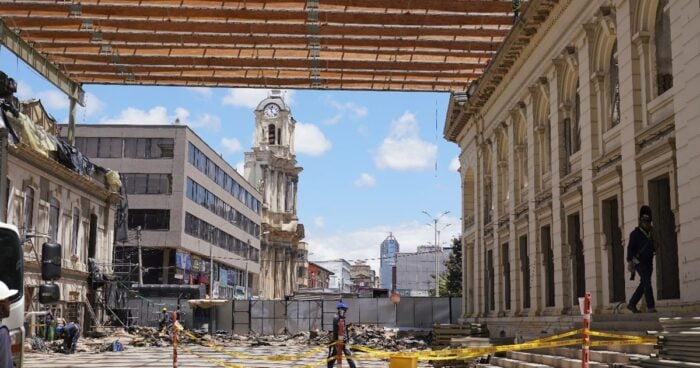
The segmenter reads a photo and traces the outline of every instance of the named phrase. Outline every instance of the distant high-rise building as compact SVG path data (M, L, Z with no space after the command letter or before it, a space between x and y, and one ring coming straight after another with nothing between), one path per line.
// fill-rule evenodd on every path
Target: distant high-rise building
M389 235L381 244L380 257L381 255L380 268L380 287L386 289L392 289L392 270L396 263L395 255L399 252L399 243L391 232Z

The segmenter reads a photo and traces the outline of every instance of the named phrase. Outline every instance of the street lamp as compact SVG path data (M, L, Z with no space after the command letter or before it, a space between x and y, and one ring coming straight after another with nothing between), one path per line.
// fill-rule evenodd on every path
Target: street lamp
M421 211L430 218L433 223L434 230L435 246L435 296L439 298L439 277L438 254L439 248L438 239L438 234L439 232L437 228L438 223L441 218L449 213L451 211L446 211L438 216L434 217L424 210L425 211Z

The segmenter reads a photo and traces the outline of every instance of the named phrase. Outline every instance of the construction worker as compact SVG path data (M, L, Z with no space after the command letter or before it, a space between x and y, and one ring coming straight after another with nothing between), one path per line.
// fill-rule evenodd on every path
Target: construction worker
M334 317L333 322L332 342L337 342L329 348L327 367L331 368L335 365L336 361L335 357L338 355L338 347L342 342L342 349L340 353L341 357L344 353L350 368L356 368L354 361L350 359L351 353L345 344L345 343L349 342L349 338L345 322L345 316L349 307L341 299L337 304L337 313ZM334 357L334 360L329 358Z
M169 313L167 307L163 307L162 310L161 318L159 322L159 327L161 335L165 335L167 334L167 330L171 323L171 318Z
M56 333L58 338L63 338L63 348L64 352L68 354L72 354L76 352L76 350L80 333L80 329L78 323L71 322L66 324L61 320L56 329Z

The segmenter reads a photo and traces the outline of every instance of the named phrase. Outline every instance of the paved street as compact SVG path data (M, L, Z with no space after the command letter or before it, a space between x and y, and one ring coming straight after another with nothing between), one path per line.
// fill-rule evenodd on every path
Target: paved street
M65 368L74 367L78 368L109 367L117 368L124 367L172 367L172 347L160 348L155 347L145 348L125 347L127 351L116 353L79 353L72 355L36 353L29 353L23 368ZM179 349L178 356L178 367L214 367L218 366L227 367L265 368L272 367L323 367L322 360L326 358L325 352L320 352L312 356L293 361L260 361L241 359L200 346L191 345L184 347L194 352L189 354ZM244 347L228 348L233 352L264 356L297 354L310 350L297 347L264 346L266 347ZM383 368L388 367L388 362L377 360L356 361L359 368ZM426 363L422 363L418 367L431 367ZM343 367L348 367L347 363L343 360ZM194 354L198 354L209 359L202 358Z

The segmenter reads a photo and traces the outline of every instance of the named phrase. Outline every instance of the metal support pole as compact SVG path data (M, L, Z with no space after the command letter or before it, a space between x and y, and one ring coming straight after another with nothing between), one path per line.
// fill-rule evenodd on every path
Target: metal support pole
M7 184L7 176L8 172L7 168L8 154L8 130L3 125L0 129L0 221L6 222L7 218L7 207L6 203L8 202L7 193L8 189Z
M249 297L249 291L248 293L249 285L249 281L248 266L248 262L246 259L245 266L245 298L248 299Z
M136 228L137 237L138 257L138 270L139 282L139 286L143 286L143 270L142 253L142 249L140 240L141 238L141 227L139 226L137 227Z
M591 309L591 292L586 292L584 298L579 298L580 302L583 301L581 308L583 316L582 342L581 359L582 363L581 368L589 368L589 357L590 335Z
M69 105L69 113L68 130L67 137L69 145L75 145L75 127L76 109L77 101L74 97L69 97L70 104Z
M439 297L439 272L438 255L439 247L437 235L437 226L438 218L434 218L434 229L435 243L434 241L435 247L434 251L435 269L435 298Z

